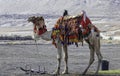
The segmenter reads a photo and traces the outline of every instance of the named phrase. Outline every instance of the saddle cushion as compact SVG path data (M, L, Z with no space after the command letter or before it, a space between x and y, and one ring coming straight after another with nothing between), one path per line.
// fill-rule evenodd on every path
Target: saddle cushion
M54 41L56 38L59 38L62 44L69 44L67 45L73 44L79 42L80 42L79 35L80 35L79 31L80 29L79 25L77 23L77 19L73 19L65 21L65 20L63 21L59 20L63 18L61 18L57 21L57 25L56 23L54 27L53 27L51 36ZM61 22L63 23L58 23Z

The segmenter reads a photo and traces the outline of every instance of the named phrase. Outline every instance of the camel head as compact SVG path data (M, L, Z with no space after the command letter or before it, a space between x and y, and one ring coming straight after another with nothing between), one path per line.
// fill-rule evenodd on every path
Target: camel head
M44 19L42 16L38 16L38 17L33 16L28 18L28 22L32 22L34 26L34 33L38 34L39 35L40 35L47 31L45 24Z
M28 22L31 22L35 25L33 26L38 26L39 28L43 28L45 25L44 18L42 16L38 16L38 17L33 16L28 18Z

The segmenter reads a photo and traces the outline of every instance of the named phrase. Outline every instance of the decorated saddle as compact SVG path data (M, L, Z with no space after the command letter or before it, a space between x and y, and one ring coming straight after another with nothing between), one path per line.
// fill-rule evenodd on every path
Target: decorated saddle
M65 44L69 45L72 44L76 44L76 46L78 42L82 41L82 32L79 26L80 24L81 16L77 15L79 16L73 16L75 17L71 16L68 16L60 17L56 23L52 30L52 32L51 36L53 40L53 43L55 43L55 39L58 38L59 38L62 44L64 45Z

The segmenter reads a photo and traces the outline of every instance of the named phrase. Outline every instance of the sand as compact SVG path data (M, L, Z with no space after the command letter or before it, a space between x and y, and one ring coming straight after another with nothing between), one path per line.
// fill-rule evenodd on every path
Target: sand
M40 43L36 46L34 42L32 41L19 41L16 43L13 42L13 41L6 41L6 43L3 44L0 44L0 76L30 76L28 75L27 75L22 71L18 68L21 67L25 68L26 64L27 65L31 66L32 69L37 70L38 70L38 66L41 66L41 70L43 71L45 66L45 70L50 74L51 74L55 71L57 64L57 56L56 58L57 51L55 47L50 43L52 42L46 42L47 44L39 42ZM68 62L69 70L70 75L63 75L66 76L72 76L76 74L77 74L76 76L79 74L81 74L87 66L89 61L89 51L87 43L86 45L85 43L82 47L80 43L78 48L77 46L73 45L68 46L68 50L69 58ZM104 58L104 60L108 60L110 64L109 67L109 69L113 70L116 69L120 69L120 53L119 48L120 50L120 44L104 43L103 44L104 40L101 45L101 51ZM89 72L95 71L97 64L97 59L96 57L94 64L90 67ZM61 72L62 72L64 67L64 63L62 60L61 68ZM10 43L8 45L7 42ZM21 44L18 44L19 43Z

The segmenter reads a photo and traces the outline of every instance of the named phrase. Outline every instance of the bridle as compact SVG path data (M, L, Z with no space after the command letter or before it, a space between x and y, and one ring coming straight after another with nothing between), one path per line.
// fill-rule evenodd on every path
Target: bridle
M37 17L33 16L33 17L28 18L28 22L32 22L34 25L34 33L37 33L35 34L40 35L46 32L47 31L46 26L44 20L44 18L42 17Z

